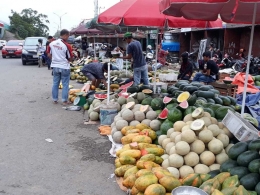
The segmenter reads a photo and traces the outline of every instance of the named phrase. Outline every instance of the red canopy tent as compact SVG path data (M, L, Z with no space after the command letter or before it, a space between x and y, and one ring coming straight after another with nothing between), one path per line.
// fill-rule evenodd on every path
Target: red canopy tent
M222 19L222 20L228 23L248 24L252 24L248 56L251 56L252 50L253 37L255 24L260 24L260 0L161 0L159 7L160 11L165 14L178 17L184 17L188 19L201 20L214 20L218 17L219 13ZM244 114L245 101L247 89L250 60L248 60L243 95L242 109L241 113Z
M86 28L86 25L84 24L80 24L79 26L75 28L70 31L70 34L79 34L77 35L86 34L103 34L103 32L96 29L90 29Z

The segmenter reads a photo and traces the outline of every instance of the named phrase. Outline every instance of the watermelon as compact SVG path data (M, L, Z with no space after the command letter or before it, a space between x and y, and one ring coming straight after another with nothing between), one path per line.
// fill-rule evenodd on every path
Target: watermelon
M169 121L171 120L166 119L161 125L160 130L162 133L162 134L166 135L168 130L171 128L173 128L173 122Z
M166 119L169 111L168 110L167 108L163 108L165 109L159 114L158 118L162 119Z
M107 98L107 94L94 94L94 97L97 99L106 99Z
M184 109L188 108L189 106L188 102L186 101L184 101L180 103L179 106Z
M178 109L176 108L172 108L174 109L169 110L167 118L168 120L174 123L177 121L182 120L183 116L182 112Z
M164 106L163 102L161 98L156 98L152 100L151 103L151 108L154 110L158 110L163 108Z
M171 103L169 104L165 107L169 110L170 110L178 106L178 104L176 103Z
M163 103L166 104L170 103L172 100L172 98L165 96L163 99Z
M189 106L186 110L185 108L184 115L185 116L192 113L196 108L195 106Z
M119 90L120 89L126 89L131 86L132 86L134 82L132 82L134 81L130 82L124 85L120 86Z

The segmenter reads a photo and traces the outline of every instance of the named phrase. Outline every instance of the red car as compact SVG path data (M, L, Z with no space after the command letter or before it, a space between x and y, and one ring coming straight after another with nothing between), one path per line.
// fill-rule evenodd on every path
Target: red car
M2 57L5 58L8 56L11 57L18 57L20 58L22 54L23 45L23 41L21 40L9 40L6 44L2 49Z

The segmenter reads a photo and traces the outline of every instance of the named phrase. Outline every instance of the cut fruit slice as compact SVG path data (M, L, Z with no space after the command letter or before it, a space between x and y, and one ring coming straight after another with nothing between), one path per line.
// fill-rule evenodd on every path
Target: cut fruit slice
M166 104L170 103L172 100L172 98L165 96L163 99L163 103Z
M198 131L203 129L205 122L203 120L199 119L198 119L194 121L193 121L190 126L191 129L195 131Z
M192 113L192 117L195 118L199 118L203 116L204 115L204 111L202 107L198 107L200 108L196 108Z
M190 93L188 92L184 92L182 93L178 96L177 101L180 103L184 101L187 101L189 99L190 95Z
M149 89L146 89L142 90L143 93L148 94L152 94L153 92L153 91Z
M159 115L158 118L162 119L166 119L168 114L168 109L166 108L165 107Z
M149 110L149 105L143 105L141 106L140 107L140 111L144 113L148 112Z
M102 100L107 98L107 94L94 94L94 97L97 99L102 99Z
M120 87L119 89L126 89L131 86L132 86L134 82L133 81L131 82L121 86Z
M188 102L186 101L184 101L180 103L179 106L184 109L188 108L189 106Z
M134 142L130 144L130 148L133 149L137 149L135 150L139 149L138 143L136 142Z
M125 108L130 109L131 109L135 106L135 102L128 102L125 107Z
M128 96L131 97L135 98L137 94L138 93L134 93Z
M127 89L123 89L118 95L120 97L121 96L125 98L128 98L129 96L128 92L127 94Z

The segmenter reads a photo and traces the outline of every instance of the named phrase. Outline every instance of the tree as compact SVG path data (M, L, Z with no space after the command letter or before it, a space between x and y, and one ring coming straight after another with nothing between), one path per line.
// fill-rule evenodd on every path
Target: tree
M54 35L54 37L60 37L60 31L58 29Z
M9 15L10 23L10 31L14 33L17 33L21 38L25 38L28 36L47 36L48 34L49 29L47 25L49 22L47 15L42 14L37 12L37 11L30 8L28 9L23 9L21 13L20 14L12 10L11 11L12 15L10 17Z

